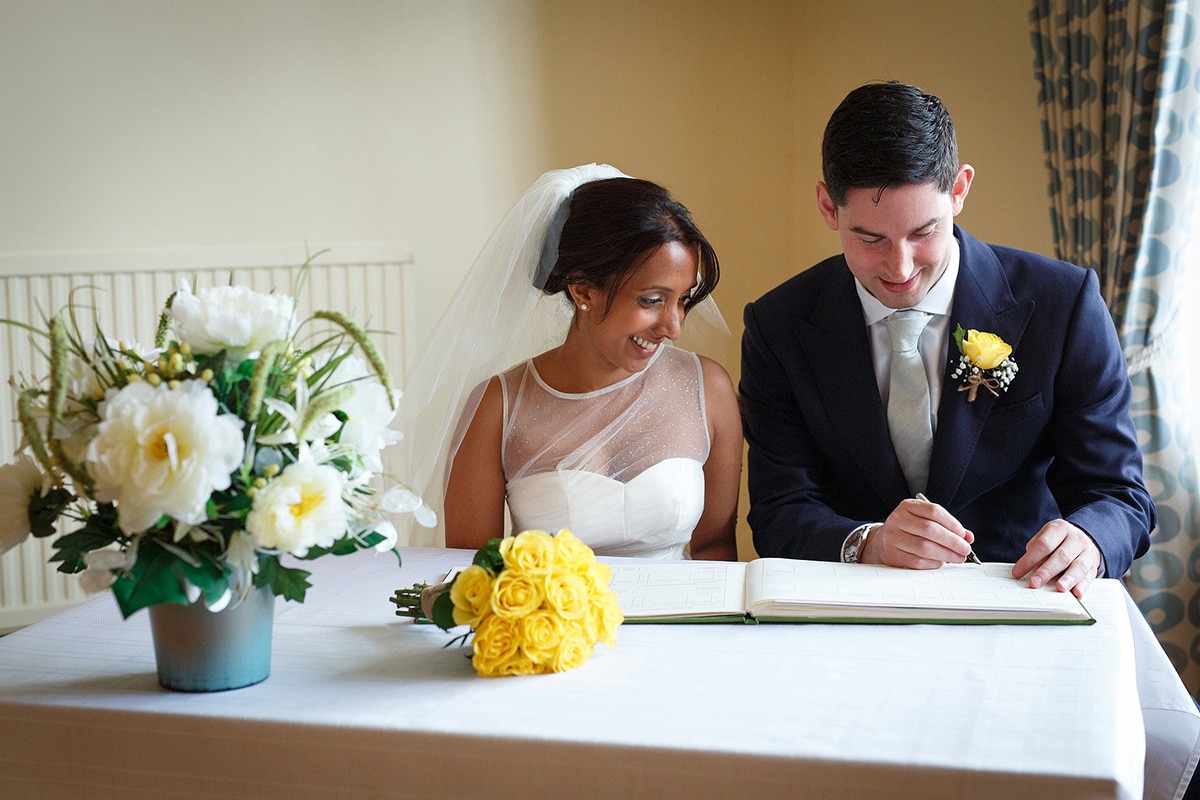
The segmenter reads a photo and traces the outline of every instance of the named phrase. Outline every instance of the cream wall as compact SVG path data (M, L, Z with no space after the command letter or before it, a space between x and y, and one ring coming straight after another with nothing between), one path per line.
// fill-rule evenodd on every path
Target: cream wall
M312 0L0 0L0 252L311 244L315 248L340 242L405 240L421 264L413 286L421 298L415 330L428 331L491 227L545 161L540 84L531 36L535 15L529 2Z
M412 245L417 263L415 332L425 338L471 260L507 207L545 169L599 160L669 186L691 209L721 256L723 278L716 295L734 334L726 363L735 378L743 304L798 270L836 251L836 238L820 222L812 203L821 127L842 95L865 80L896 78L921 85L944 98L958 125L962 155L979 170L962 222L980 237L1049 252L1050 242L1026 3L979 0L796 0L627 0L587 3L570 0L329 0L198 0L170 4L148 0L0 0L0 252L201 247L401 240ZM742 556L753 555L743 524Z

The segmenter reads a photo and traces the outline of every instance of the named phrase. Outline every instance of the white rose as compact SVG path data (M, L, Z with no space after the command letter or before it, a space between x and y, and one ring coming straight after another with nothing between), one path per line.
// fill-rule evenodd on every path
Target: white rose
M259 352L269 342L290 337L295 315L295 303L291 296L259 293L241 286L223 286L201 289L194 295L186 281L172 300L170 312L174 320L173 328L178 339L189 344L195 353L212 355L223 349L227 350L231 361L236 363Z
M95 497L102 502L115 501L121 530L131 534L146 530L164 514L185 523L198 524L206 520L206 504L213 491L230 487L230 476L243 459L242 421L232 414L220 414L216 398L203 382L188 380L173 390L165 384L132 383L120 390L110 390L100 410L101 420L87 450L87 467L95 482Z

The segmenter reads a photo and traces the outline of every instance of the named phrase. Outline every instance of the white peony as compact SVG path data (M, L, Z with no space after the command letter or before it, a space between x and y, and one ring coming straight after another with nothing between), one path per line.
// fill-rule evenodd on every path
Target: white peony
M210 355L226 349L232 363L254 356L269 342L287 338L291 333L295 317L295 303L291 296L259 293L240 286L223 286L200 289L194 295L185 281L172 300L170 312L174 320L173 328L178 339L189 344L194 353Z
M0 466L0 554L18 546L28 537L31 531L29 512L30 503L34 496L40 493L43 483L43 476L36 463L31 457L23 455L14 463Z
M198 524L206 519L206 504L213 491L230 487L230 474L240 465L243 456L242 421L233 414L220 414L218 404L210 389L200 381L189 380L172 389L165 384L132 383L120 390L110 390L100 409L101 421L86 453L88 471L94 479L96 500L116 502L121 530L131 535L154 525L164 514L185 523Z
M347 511L341 495L343 483L342 473L334 467L309 461L299 461L290 465L254 495L252 508L246 519L246 530L253 536L257 547L282 551L304 556L311 547L328 547L347 531Z

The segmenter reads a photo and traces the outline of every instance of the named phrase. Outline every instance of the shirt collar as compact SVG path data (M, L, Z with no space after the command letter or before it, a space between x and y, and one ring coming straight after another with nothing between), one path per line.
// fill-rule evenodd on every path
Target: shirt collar
M960 249L956 238L952 238L952 244L949 261L945 271L937 282L914 308L936 315L945 316L949 314L959 269ZM870 326L884 319L896 310L885 306L877 299L855 278L855 285L864 313L866 324Z

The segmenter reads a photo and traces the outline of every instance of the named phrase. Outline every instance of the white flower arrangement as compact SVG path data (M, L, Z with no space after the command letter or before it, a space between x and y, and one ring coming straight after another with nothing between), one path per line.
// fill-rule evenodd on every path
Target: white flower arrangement
M415 493L399 483L385 491L375 488L382 473L381 451L401 437L388 427L395 415L397 397L387 369L364 329L338 312L320 311L298 324L294 298L230 285L193 291L187 282L165 302L153 350L99 336L85 342L69 306L48 322L46 331L32 330L48 339L49 377L27 385L13 380L24 439L15 462L0 467L0 554L32 537L52 537L60 572L82 573L81 584L91 592L111 587L124 615L154 604L205 601L213 610L245 597L253 586L263 586L288 599L303 601L310 573L279 561L285 553L300 560L396 545L391 514L413 514L419 523L432 527L437 518ZM315 331L314 321L323 319L326 330Z

